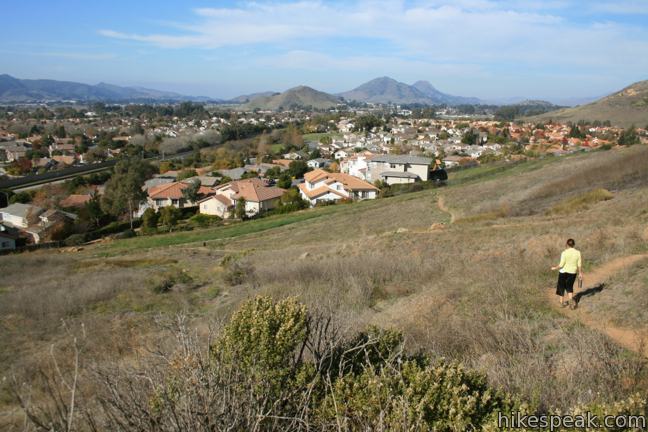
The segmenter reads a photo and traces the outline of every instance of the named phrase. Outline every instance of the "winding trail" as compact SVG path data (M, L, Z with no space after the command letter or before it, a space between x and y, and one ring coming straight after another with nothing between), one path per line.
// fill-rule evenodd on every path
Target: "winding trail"
M621 346L644 356L648 357L648 346L645 345L648 341L648 332L644 329L635 329L616 326L610 323L593 316L580 308L573 310L566 308L561 308L558 303L555 293L555 289L553 289L547 292L547 296L554 308L562 314L578 321L584 325L605 334ZM584 285L588 288L584 288L580 291L582 292L604 284L609 278L619 271L633 265L638 262L648 258L648 253L625 256L614 259L606 263L584 276ZM579 292L575 292L575 298Z
M437 205L440 210L444 212L449 214L450 218L450 224L454 223L456 218L454 213L448 208L445 202L445 197L441 195L440 194L437 201Z

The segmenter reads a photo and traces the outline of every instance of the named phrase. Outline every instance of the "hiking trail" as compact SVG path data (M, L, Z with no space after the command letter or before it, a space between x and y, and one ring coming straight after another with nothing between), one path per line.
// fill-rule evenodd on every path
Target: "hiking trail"
M445 201L445 197L441 195L440 194L437 201L437 205L440 210L444 212L449 214L450 218L450 222L448 223L452 224L454 223L456 218L454 213L447 207Z
M648 347L643 343L648 341L648 332L644 329L635 329L616 326L608 322L603 321L594 317L579 307L575 310L559 307L554 287L547 294L553 308L557 310L563 315L576 320L588 327L604 334L621 346L644 356L648 357ZM578 293L605 283L612 276L619 271L629 267L640 261L648 258L648 253L624 256L614 259L603 264L589 273L585 273L583 281L584 288L573 294L575 298Z

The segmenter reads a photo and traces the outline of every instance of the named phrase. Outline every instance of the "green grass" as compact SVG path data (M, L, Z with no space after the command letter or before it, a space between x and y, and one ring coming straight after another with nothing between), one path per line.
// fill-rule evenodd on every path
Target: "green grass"
M279 143L277 144L272 144L270 147L271 152L274 154L282 154L284 151L284 144Z
M319 141L322 137L329 136L332 138L341 138L343 134L337 133L312 133L310 134L304 134L303 137L304 141L314 141L319 142Z

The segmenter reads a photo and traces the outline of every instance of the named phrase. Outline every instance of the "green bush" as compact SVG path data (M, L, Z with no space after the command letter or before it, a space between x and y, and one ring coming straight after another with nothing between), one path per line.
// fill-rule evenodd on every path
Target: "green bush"
M197 227L207 227L217 225L223 220L220 217L198 213L190 218L189 221L191 224Z

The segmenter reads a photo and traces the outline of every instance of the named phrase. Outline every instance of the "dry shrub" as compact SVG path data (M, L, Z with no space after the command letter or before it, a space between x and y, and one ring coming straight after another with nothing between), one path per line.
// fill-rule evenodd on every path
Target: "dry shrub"
M559 196L571 193L578 190L589 189L593 187L604 187L608 189L621 189L648 184L648 147L638 146L618 153L609 158L598 160L578 169L572 175L549 182L534 191L530 198L531 200L540 199L552 196Z

